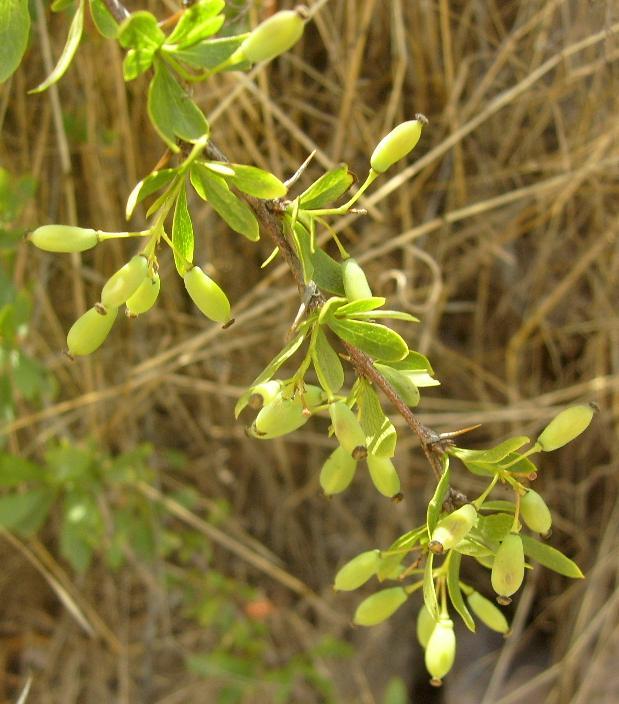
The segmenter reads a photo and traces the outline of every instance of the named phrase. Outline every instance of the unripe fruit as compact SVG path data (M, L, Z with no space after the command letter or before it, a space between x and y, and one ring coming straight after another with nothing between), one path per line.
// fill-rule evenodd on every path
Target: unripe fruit
M424 650L437 623L427 608L423 603L418 613L416 625L416 633L418 641Z
M365 448L366 436L356 416L344 401L337 401L329 405L329 411L332 422L334 433L342 447L351 454L355 453L356 458L359 459L358 455L357 448Z
M504 615L493 602L482 596L479 592L473 591L467 598L470 607L474 614L489 628L499 633L506 634L509 630L509 625Z
M541 446L542 450L546 452L555 450L565 445L574 439L584 431L590 423L594 414L594 410L591 406L583 405L578 405L566 409L558 414L546 427L537 439L537 443Z
M389 618L407 599L406 591L401 587L392 587L375 593L360 603L356 610L353 621L356 625L367 626L373 626Z
M538 493L530 488L520 501L520 515L524 522L531 530L544 535L549 532L552 524L552 517L549 509L544 500Z
M307 422L312 414L307 411L322 402L323 394L319 387L307 385L302 397L299 393L294 399L282 397L281 393L261 409L249 431L254 437L262 439L269 439L287 434L299 428Z
M133 294L127 299L126 303L127 315L133 317L146 312L153 307L158 297L160 289L160 279L159 274L155 273L151 276L147 276Z
M67 343L68 351L71 356L80 356L90 354L100 347L109 333L117 316L117 308L108 308L104 314L100 313L98 308L93 307L87 311L74 322L67 335Z
M249 404L254 410L258 410L269 403L274 400L276 396L280 393L282 386L282 382L279 380L269 380L269 381L258 384L250 389L251 397L250 395Z
M186 290L195 304L206 317L215 322L222 323L227 323L230 319L230 304L226 295L220 287L198 266L194 266L183 277Z
M497 550L493 563L491 575L491 583L494 590L502 600L498 603L509 603L508 598L520 588L524 578L524 554L522 541L519 535L511 533L507 535Z
M432 684L439 686L443 677L450 671L454 663L456 648L456 641L453 620L441 618L436 625L427 643L425 654L425 662L426 668L432 677Z
M148 261L146 257L142 255L136 255L108 279L101 292L101 303L106 307L117 308L128 300L137 290L145 278L148 272Z
M373 152L370 161L371 167L375 172L382 173L389 169L392 165L407 155L416 145L420 138L423 127L427 123L427 119L421 115L417 115L416 119L404 122L397 126L377 144Z
M346 297L350 302L372 297L372 292L367 281L365 274L356 260L352 258L347 258L342 264L342 271L343 283Z
M400 480L392 461L388 458L370 454L367 457L367 462L370 475L372 481L377 490L386 497L391 498L395 497L400 491Z
M429 547L431 551L439 554L456 546L470 531L475 525L477 521L477 512L475 508L472 504L466 504L460 508L440 520L433 531Z
M351 591L356 589L366 583L376 572L381 561L380 551L376 549L361 553L344 565L336 574L334 584L334 589L338 591Z
M98 242L98 237L97 232L93 229L82 228L65 225L57 225L53 224L39 227L29 234L28 239L38 248L45 251L65 253L85 251L95 246Z
M305 22L303 8L296 10L284 10L276 13L257 26L243 42L239 49L238 53L243 55L246 59L253 63L270 60L282 54L296 44L303 34Z
M319 479L321 487L326 495L329 496L343 492L349 486L353 479L356 471L357 463L355 459L343 447L338 447L333 451L324 464L321 470Z

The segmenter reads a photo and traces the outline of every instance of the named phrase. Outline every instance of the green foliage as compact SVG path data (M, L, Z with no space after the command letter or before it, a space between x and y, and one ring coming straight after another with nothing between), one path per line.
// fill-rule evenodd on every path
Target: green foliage
M0 82L7 80L17 68L27 47L30 27L30 17L28 7L28 0L0 0L0 17L2 17L2 23L0 27Z

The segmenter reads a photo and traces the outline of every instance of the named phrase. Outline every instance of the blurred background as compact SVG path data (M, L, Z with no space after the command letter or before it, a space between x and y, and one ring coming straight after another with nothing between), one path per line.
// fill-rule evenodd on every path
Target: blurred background
M277 262L261 272L271 242L253 244L230 232L203 202L194 201L198 262L224 286L233 304L237 324L224 331L206 321L188 299L170 257L161 257L162 292L156 309L134 321L120 320L99 352L72 364L63 354L67 329L97 299L103 281L133 254L132 242L110 242L82 255L47 255L20 241L24 231L51 221L122 231L126 196L164 153L145 112L145 78L124 85L117 43L100 38L89 19L77 58L59 86L39 96L26 94L48 74L66 39L69 18L34 0L31 48L20 70L0 90L0 241L1 423L0 572L0 702L14 702L31 674L31 703L316 703L393 704L447 702L494 704L616 702L619 689L618 491L619 353L619 6L605 0L365 0L321 0L302 40L291 53L251 74L225 74L195 88L194 95L210 120L213 139L233 161L255 164L287 179L316 150L299 190L331 166L345 160L363 180L374 144L393 126L421 111L430 121L414 154L378 181L361 202L368 214L334 222L350 253L362 260L375 293L422 319L418 326L396 326L414 348L429 356L442 386L425 390L418 411L422 421L440 432L482 422L466 439L468 447L487 447L510 434L536 435L554 414L570 403L594 401L601 408L590 429L571 446L541 458L537 488L552 507L555 526L550 542L578 562L588 579L576 583L537 567L509 610L514 630L507 641L480 626L475 636L458 627L458 663L441 691L430 688L414 633L418 596L376 629L351 629L354 606L375 587L336 596L330 587L337 568L360 551L386 546L421 521L435 482L415 439L402 428L396 459L405 497L398 506L379 496L361 472L348 492L329 501L320 495L317 472L333 446L320 419L282 440L263 442L247 437L231 411L238 396L283 344L300 301L286 269ZM239 32L292 2L233 0L227 3ZM460 467L453 478L456 488L472 494L483 485ZM129 4L165 17L179 8L167 1ZM491 595L487 572L473 568L465 576L486 595ZM143 210L131 221L137 230L145 223Z

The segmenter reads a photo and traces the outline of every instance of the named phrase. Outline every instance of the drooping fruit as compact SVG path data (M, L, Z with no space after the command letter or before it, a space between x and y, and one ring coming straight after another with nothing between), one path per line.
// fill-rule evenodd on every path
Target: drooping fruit
M520 498L520 515L524 522L531 530L544 535L548 533L552 525L552 517L548 507L541 495L529 488L526 494Z
M100 347L109 333L117 316L117 308L109 308L104 311L93 306L74 322L67 334L67 346L70 356L82 356L90 354Z
M145 313L153 307L158 297L160 289L160 278L158 273L155 273L151 276L147 276L133 294L127 299L126 304L127 314L131 317L135 317L140 314Z
M38 248L45 251L62 253L81 252L93 248L98 242L97 232L93 229L57 224L50 224L38 228L29 234L28 239Z
M370 475L372 481L377 490L383 495L389 498L395 497L400 491L400 480L392 461L388 458L369 454L367 457L367 462Z
M348 258L342 262L342 274L344 289L348 300L352 302L357 300L371 298L372 292L367 281L365 274L355 258Z
M321 487L326 495L329 496L340 493L347 489L354 477L357 466L357 461L343 447L338 446L331 454L325 462L321 470L319 479Z
M472 504L467 504L449 514L439 521L432 534L429 549L438 554L451 549L457 545L470 531L475 525L477 521L477 512L475 508Z
M365 449L366 436L356 416L344 401L337 401L329 405L329 411L332 422L334 433L343 448L357 459L361 459L358 449Z
M407 594L403 587L394 587L379 591L362 601L357 608L353 620L356 625L367 626L372 626L382 622L389 618L407 599Z
M426 668L432 677L431 683L436 686L440 686L442 679L451 669L455 660L456 644L456 640L453 621L447 618L440 618L432 632L426 646L425 655L425 662Z
M195 304L206 317L215 322L224 324L230 320L230 304L226 295L216 282L211 279L199 266L193 266L183 277L186 290Z
M524 578L525 561L522 540L518 534L510 533L504 538L497 551L493 563L491 574L491 583L501 602L509 604L509 599L520 587Z
M334 584L334 589L338 591L351 591L356 589L366 583L376 572L381 561L380 551L376 549L361 553L344 565L336 574Z
M122 267L110 277L104 286L101 293L101 303L106 307L117 308L128 300L138 289L146 277L148 272L148 261L146 257L142 255L137 255L133 257Z

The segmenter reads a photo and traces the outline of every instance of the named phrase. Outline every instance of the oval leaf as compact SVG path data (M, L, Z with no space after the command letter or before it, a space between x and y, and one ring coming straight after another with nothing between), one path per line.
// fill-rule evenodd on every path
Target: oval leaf
M183 183L176 202L173 219L172 235L173 251L176 268L180 276L184 276L190 266L193 262L194 244L194 234L192 222L187 203L185 184Z
M449 488L451 471L449 462L449 458L446 454L441 457L443 465L443 472L432 497L428 504L427 513L427 523L428 535L430 538L438 522L440 514L442 510L442 505Z
M475 632L476 629L474 620L469 611L464 601L460 586L460 568L462 556L458 551L454 550L450 553L447 577L447 585L449 596L454 607L459 614L470 631Z
M136 185L132 191L127 201L126 212L126 218L129 219L132 215L135 209L136 205L150 195L169 183L177 173L175 169L162 169L164 170L154 171Z
M423 586L423 591L424 603L427 609L435 621L438 621L439 617L439 610L433 575L433 563L434 553L430 552L428 553L424 571Z
M334 333L345 341L376 359L384 361L396 361L405 357L408 351L406 343L399 334L387 327L377 324L352 320L342 320L332 319L327 323Z
M287 193L287 189L284 183L271 173L255 166L235 164L222 164L229 167L233 170L233 174L225 177L227 181L243 192L258 198L265 199L275 199L283 197Z
M323 330L319 327L316 334L315 342L312 352L312 360L319 382L323 388L330 396L337 393L342 387L344 383L344 371L339 357L330 344Z
M568 577L578 579L584 578L584 575L576 563L571 560L558 550L531 537L523 535L522 538L524 551L527 556L551 570Z
M337 167L325 173L306 190L300 197L300 207L303 209L318 209L337 199L349 189L354 180L354 176L350 173L346 164L342 164Z
M221 27L224 21L224 16L218 14L223 8L225 4L224 0L202 0L185 9L180 19L172 32L166 40L166 45L177 47L188 47L216 33Z
M17 68L27 47L30 25L30 17L28 9L28 0L0 0L0 16L2 20L0 27L0 82L5 81Z
M259 237L259 225L253 212L248 205L231 192L224 178L214 173L199 162L191 167L191 181L197 193L211 204L214 209L230 228L246 237L251 241L257 241Z

